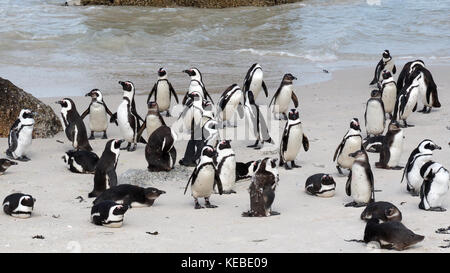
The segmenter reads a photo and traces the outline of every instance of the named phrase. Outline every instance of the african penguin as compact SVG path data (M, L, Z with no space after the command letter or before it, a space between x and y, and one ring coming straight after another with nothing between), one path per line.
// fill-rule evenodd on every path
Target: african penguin
M306 136L303 131L302 124L299 117L299 112L295 109L291 109L288 114L289 118L285 126L282 137L280 145L280 160L279 164L287 169L297 168L302 167L295 164L295 160L300 150L302 145L306 153L309 149L309 142ZM287 165L290 161L291 166Z
M275 193L276 187L279 181L279 177L276 160L278 159L264 158L261 162L256 172L252 178L250 186L248 190L250 195L250 210L241 214L245 217L267 217L273 215L278 215L281 214L275 211L271 208L275 198Z
M268 91L265 83L263 79L263 72L261 67L258 63L254 63L248 70L244 80L243 87L244 97L246 92L251 91L253 92L255 100L257 98L261 90L263 90L265 94L266 97L268 97Z
M220 119L222 123L226 122L227 126L231 126L231 121L233 118L238 106L243 99L243 92L237 84L233 84L226 89L223 93L219 99L218 104L218 113L217 115ZM222 125L225 127L225 124ZM233 125L236 127L236 124Z
M402 89L404 85L409 85L412 81L411 77L410 77L414 70L417 66L425 66L425 63L421 60L414 60L416 61L411 61L406 63L403 67L401 71L397 80L397 84L398 90Z
M381 75L383 70L385 70L389 71L393 74L397 73L396 72L396 67L392 58L390 54L389 50L385 50L382 55L382 59L379 61L377 65L374 73L374 77L370 84L371 85L375 84L382 80L382 76Z
M152 133L149 138L147 144L145 148L145 157L149 166L147 168L149 172L169 171L173 169L176 161L176 150L174 146L175 138L169 126L162 125Z
M378 90L373 90L371 93L371 98L367 101L366 106L365 115L364 113L365 124L367 135L367 137L381 135L384 131L386 118L385 115L385 111L384 104L381 98L381 92Z
M125 205L118 204L113 201L102 201L92 207L91 212L91 222L97 225L101 225L106 227L115 228L120 228L122 225L125 212L128 210L128 207Z
M418 74L422 76L418 79L419 87L419 96L423 105L423 109L417 112L430 113L432 107L438 108L442 106L441 105L438 98L437 87L436 83L434 81L431 73L428 69L420 65L414 67L413 72L410 77L415 79Z
M214 103L211 97L207 91L203 82L202 75L200 71L196 68L193 68L185 70L181 71L189 75L191 79L189 87L189 89L185 95L183 99L182 104L185 105L189 94L193 92L198 92L201 96L202 99L208 99L213 103Z
M306 180L305 185L305 191L309 194L316 196L323 197L331 197L335 195L335 192L336 184L333 178L330 174L320 173L312 175Z
M184 193L185 194L189 185L191 185L191 194L194 199L195 209L199 209L204 208L198 203L198 198L205 198L205 208L216 208L217 206L210 204L209 198L214 191L214 188L217 184L218 191L221 195L223 192L221 181L217 170L212 159L216 156L216 152L212 146L204 146L201 152L200 160L195 168L186 185Z
M348 155L355 159L350 172L348 178L346 185L346 194L352 197L354 201L350 202L345 205L347 207L351 206L354 207L358 207L365 206L370 203L375 201L374 192L374 179L372 171L369 163L369 159L366 151L362 149Z
M217 154L214 160L219 177L222 184L223 193L226 194L236 193L234 190L234 186L236 182L236 163L235 154L230 145L231 140L222 140L217 144L216 149Z
M17 120L15 121L10 129L8 137L8 148L6 151L6 155L11 159L22 161L28 161L30 160L26 155L31 145L32 141L32 134L35 122L34 118L34 114L31 110L27 109L22 109Z
M146 139L148 140L152 133L161 126L166 126L166 124L163 118L160 113L159 106L156 102L152 101L148 101L147 106L148 104L148 110L147 115L144 122L138 132L138 137L141 137L142 133L146 128L147 137Z
M419 94L419 86L420 86L419 82L423 75L419 74L411 83L410 85L405 85L402 89L398 95L395 106L392 120L403 120L404 127L413 127L414 125L407 124L406 120L412 112L416 112L418 98Z
M273 109L273 113L278 115L282 114L285 120L288 120L286 113L288 110L291 99L292 100L296 109L298 106L298 99L294 91L293 86L293 81L298 79L289 73L284 75L279 87L269 103L269 108L274 103Z
M388 130L383 140L380 152L380 157L379 162L376 162L375 165L378 168L391 169L398 170L404 168L398 165L403 149L404 136L403 131L397 121L392 121L389 125Z
M433 161L429 161L423 165L420 170L420 174L424 179L420 191L420 195L421 201L418 208L425 210L443 212L447 210L441 207L445 199L450 187L450 175L449 171L440 164Z
M62 123L65 133L68 139L72 142L72 146L77 150L81 150L92 151L92 147L90 146L85 125L78 112L76 108L75 104L71 98L65 98L55 103L62 105L61 106L61 114L63 122Z
M361 220L369 221L371 219L377 219L383 222L396 221L400 222L402 219L402 215L400 211L396 206L391 203L382 201L374 202L367 205L367 206L361 214L360 216Z
M392 119L392 114L394 110L397 96L397 87L394 79L391 73L391 72L384 70L382 74L383 80L381 84L381 88L380 88L382 96L381 97L384 107L385 113L388 113L390 118Z
M336 150L332 161L337 161L336 167L340 175L344 174L341 169L342 168L351 169L354 159L353 157L349 156L349 154L357 151L363 149L361 131L359 121L357 118L353 118L350 123L350 128L345 135Z
M172 95L175 99L177 104L179 103L178 97L172 85L167 78L167 71L163 68L158 69L158 80L154 85L149 95L147 101L147 105L154 94L155 99L154 101L158 104L160 113L166 111L166 117L170 117L170 106Z
M11 166L13 165L17 165L19 163L6 159L0 159L0 175L3 175L6 170Z
M94 182L94 187L92 191L88 196L89 198L96 197L103 192L109 188L117 185L117 179L116 168L119 157L120 151L120 146L124 140L118 140L112 139L107 142L104 150L99 160L95 169Z
M81 117L82 121L89 113L90 120L89 118L89 126L91 131L90 140L95 139L94 132L103 132L103 139L107 139L106 131L108 127L108 123L107 114L112 118L113 114L108 108L106 104L103 99L103 96L99 89L93 89L84 96L90 96L92 99L90 104L88 108L82 113ZM116 120L116 125L118 125L117 122Z
M436 145L432 140L426 139L421 141L417 147L413 150L409 157L403 173L401 182L403 182L403 179L406 179L407 185L407 191L411 193L414 196L418 196L420 191L421 186L423 181L423 177L421 176L420 171L421 167L427 162L432 160L433 152L436 149L441 150L441 146Z
M152 206L155 201L161 194L165 194L166 192L153 187L144 188L139 186L128 184L121 184L114 187L109 188L97 197L93 202L94 206L95 205L108 200L127 206L129 208L148 207Z
M368 221L365 228L364 235L364 242L369 243L374 241L379 244L380 248L389 249L394 249L400 251L405 249L423 240L424 236L416 234L403 225L400 221L390 221L382 223L377 218L373 218Z
M63 161L67 164L67 168L74 173L85 173L94 174L96 166L98 162L99 158L95 153L81 150L77 151L75 150L71 150L66 152L64 156L62 157Z
M14 193L9 195L4 199L3 204L3 209L5 213L11 216L18 218L22 218L22 219L31 217L32 212L36 201L31 195L20 193Z

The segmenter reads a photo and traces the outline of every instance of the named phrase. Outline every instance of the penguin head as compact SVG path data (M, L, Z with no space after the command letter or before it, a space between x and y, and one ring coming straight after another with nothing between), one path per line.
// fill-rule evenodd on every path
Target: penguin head
M421 153L425 153L427 152L429 153L435 150L436 149L440 150L443 149L432 141L432 140L427 139L425 140L424 140L420 143L418 148Z
M215 149L220 150L227 149L231 149L231 144L230 146L231 140L224 140L220 141L217 145L217 148Z
M330 185L335 184L335 182L333 178L330 174L324 174L321 179L322 184L325 185Z
M19 115L19 119L22 121L24 121L28 119L32 119L34 118L34 114L31 110L27 109L22 109Z
M118 204L112 207L113 209L112 214L115 215L124 215L127 210L128 210L128 206L126 205Z
M202 81L202 77L201 72L196 68L195 67L185 70L181 71L185 73L186 73L190 76L192 80L197 80L201 82Z
M297 120L299 117L299 113L297 109L291 109L288 114L288 119L291 120Z
M394 120L390 122L388 129L388 131L399 131L401 130L400 125L401 124L397 123L399 122Z
M283 78L283 82L288 83L292 83L293 80L297 80L297 78L290 73L286 73L288 74L285 74Z
M388 220L389 221L401 221L402 219L402 215L400 211L395 207L391 206L393 207L386 208L384 214L385 212L385 216Z
M160 68L159 68L158 72L158 76L160 79L163 78L167 78L167 71L162 67Z
M100 101L101 103L102 99L102 95L99 89L92 89L90 92L85 95L86 97L89 96L92 98L92 101Z
M202 100L202 105L203 109L208 110L206 111L210 111L214 110L212 108L212 103L209 101L205 99Z
M217 154L213 147L209 145L205 145L202 150L201 155L204 156L211 158L215 157Z
M375 89L371 91L371 98L381 98L382 93L381 90Z
M383 79L385 80L391 78L392 76L391 72L388 70L383 70L382 75Z
M353 153L348 154L349 157L351 157L355 158L355 160L363 161L367 161L368 159L368 157L366 151L364 149L360 149L362 150L359 150Z
M64 110L66 112L70 110L76 110L75 104L72 99L68 98L65 98L61 100L56 102L56 103L61 105L63 111Z
M127 92L134 92L134 84L130 81L126 81L124 82L122 81L117 82L122 86L123 90Z
M361 131L359 122L358 118L354 118L351 120L350 127L351 128L355 130L360 131Z
M119 150L121 145L125 140L121 139L122 140L113 139L108 141L105 147L105 149L114 150Z
M385 49L387 50L384 50L383 55L382 53L383 58L387 58L385 59L390 58L390 54L389 50Z
M191 99L195 101L197 101L201 99L201 97L200 93L199 93L195 91L190 93L189 92L188 97Z
M37 201L30 195L23 195L20 200L20 204L27 207L32 207L34 206L34 202Z
M159 107L156 101L149 101L147 105L148 106L148 110L153 110L159 112Z
M144 192L146 199L150 200L154 200L162 194L165 194L166 192L153 187L149 187L144 189Z

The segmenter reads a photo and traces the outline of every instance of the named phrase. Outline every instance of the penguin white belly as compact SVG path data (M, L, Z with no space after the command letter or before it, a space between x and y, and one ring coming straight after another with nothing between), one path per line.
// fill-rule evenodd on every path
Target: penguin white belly
M352 136L354 137L349 137L346 141L337 161L340 166L344 168L350 169L351 168L355 158L347 156L351 153L353 153L361 149L361 137L357 136Z
M320 190L316 195L320 197L326 197L324 198L333 197L335 194L335 185L322 185Z
M134 132L133 127L132 129L128 120L128 103L124 100L119 106L117 111L118 123L122 136L127 142L133 143L134 141Z
M432 159L432 155L422 156L417 158L413 165L411 171L406 173L406 175L407 181L410 186L414 188L414 190L418 193L420 190L423 180L423 179L420 174L420 170L424 163L425 163Z
M89 114L90 118L90 122L89 124L91 131L98 132L102 132L106 130L108 126L106 109L105 109L104 105L97 103L92 103L90 107L90 112Z
M222 119L223 121L230 120L232 119L236 111L238 105L242 98L242 95L240 91L236 91L231 97L228 102L223 112L222 113Z
M158 84L157 88L156 101L158 105L160 111L166 111L169 109L170 105L170 93L169 86L167 82L168 81L160 81Z
M418 88L412 88L414 89L410 90L410 96L406 104L405 109L401 117L401 119L406 119L412 112L414 108L417 103L418 97L418 92L419 92Z
M104 226L112 228L118 228L122 226L123 222L124 215L116 215L110 214L108 218L103 225Z
M372 100L367 104L366 115L366 130L368 134L379 135L383 133L385 125L384 121L385 115L382 106L379 102L380 101Z
M300 125L295 125L290 128L289 133L288 141L287 145L287 149L284 153L283 157L285 161L291 161L295 160L300 149L302 144L303 131Z
M445 199L447 193L449 189L449 185L450 181L449 173L443 170L442 170L437 173L436 173L431 185L430 190L427 196L426 196L428 204L432 207L440 207Z
M262 88L263 76L263 74L262 70L259 69L254 72L251 83L250 84L249 90L253 92L254 96L255 101L256 100Z
M28 150L32 142L32 135L33 127L35 126L24 126L20 132L17 141L18 141L16 150L12 153L17 157L20 157L24 155Z
M427 100L427 86L424 80L424 75L425 74L421 73L421 77L419 81L419 96L423 105L428 107L432 107L432 94L430 94L430 99L428 103Z
M274 107L274 112L279 113L284 113L288 110L291 99L291 97L293 90L292 85L288 85L283 87L282 88L278 96L276 99Z
M386 113L391 113L394 111L396 100L396 94L397 92L396 87L394 83L391 83L386 85L382 92L382 99Z
M389 160L387 164L388 167L394 167L398 166L399 161L402 153L403 147L403 130L400 131L400 132L395 135L394 140L390 148L390 156Z
M154 115L147 115L146 119L146 123L147 139L149 138L154 131L162 125L162 124L158 116Z
M83 167L76 162L75 158L72 158L72 165L78 172L83 173L84 171ZM70 165L68 166L69 168L70 170Z
M26 219L24 218L29 218L33 209L32 207L21 205L23 204L19 203L18 207L11 213L11 215L17 218ZM20 199L20 201L21 203L22 199Z
M364 167L358 164L354 164L352 168L351 187L351 195L355 202L360 203L366 203L370 200L371 196L371 192L372 190L367 176Z
M224 191L229 191L233 189L236 181L236 161L234 156L229 156L231 157L227 157L221 167L219 175L222 185Z
M208 165L208 166L203 167L198 174L194 184L193 184L191 188L192 190L192 196L196 198L203 197L209 197L213 192L214 183L215 171L214 167L212 165Z

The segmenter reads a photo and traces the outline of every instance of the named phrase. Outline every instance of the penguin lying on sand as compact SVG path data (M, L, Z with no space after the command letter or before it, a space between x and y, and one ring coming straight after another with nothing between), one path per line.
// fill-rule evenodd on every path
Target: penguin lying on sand
M133 185L127 184L121 184L114 187L109 188L97 197L93 202L94 205L98 204L104 201L109 200L113 201L117 203L125 205L130 208L145 207L152 206L155 201L161 194L165 194L167 192L151 187L145 188Z
M14 193L7 196L4 200L2 205L5 213L14 217L18 218L22 218L22 219L31 217L32 212L36 201L32 196L28 194L18 193Z
M402 215L399 209L394 205L388 202L380 201L376 202L373 202L367 205L367 206L361 214L360 219L368 221L371 219L377 219L383 222L394 221L402 221Z
M113 201L103 201L93 206L91 210L91 222L96 225L100 225L113 228L118 228L122 226L123 222L124 215L128 208L126 205L117 204Z

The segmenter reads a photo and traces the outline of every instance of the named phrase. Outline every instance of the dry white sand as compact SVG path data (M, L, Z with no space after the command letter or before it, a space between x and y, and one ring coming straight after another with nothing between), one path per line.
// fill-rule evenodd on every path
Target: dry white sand
M93 175L75 174L66 169L61 158L65 151L72 148L62 132L52 139L34 139L29 155L32 160L12 167L0 178L0 195L2 199L12 192L22 192L32 194L37 200L32 218L22 220L0 213L0 252L66 252L70 251L93 252L379 252L359 243L349 243L345 239L363 239L365 223L358 218L364 208L347 208L343 205L352 199L345 194L345 184L347 177L338 175L332 157L337 146L348 129L351 118L358 117L362 125L363 137L365 133L363 118L365 105L371 90L368 84L373 74L373 68L357 69L332 72L333 80L322 83L296 87L304 130L310 141L310 150L306 153L302 150L296 159L302 168L288 171L279 167L280 179L273 208L282 215L265 218L243 218L240 213L249 209L248 181L238 183L236 187L237 194L211 196L211 202L219 206L215 209L194 210L192 196L182 193L187 181L169 173L167 181L142 181L149 185L153 184L168 193L159 198L152 207L131 209L126 214L122 228L114 229L93 225L90 221L91 200L86 197L93 187ZM407 251L414 252L449 252L439 247L450 235L435 234L435 229L450 226L449 211L443 213L422 211L418 208L419 198L410 196L406 191L406 183L400 184L403 171L376 169L373 164L378 160L378 154L370 154L370 160L375 179L376 196L376 200L393 202L402 212L404 224L418 234L425 235L425 240ZM442 108L433 110L430 114L413 113L407 121L417 127L405 129L404 151L400 163L405 165L410 153L422 139L431 138L444 149L435 152L434 159L450 169L449 145L450 131L445 127L449 125L449 67L438 67L430 66L438 88ZM327 172L333 175L337 184L336 196L327 199L309 196L304 191L304 183L307 177L318 172ZM278 137L274 134L277 144L259 151L244 147L253 141L232 141L238 161L246 161L270 156L277 157ZM144 155L144 145L140 144L135 152L122 151L117 168L118 176L130 169L145 169L147 165ZM121 89L117 85L117 95L104 98L112 110L116 109L121 98ZM107 141L99 139L91 142L95 152L100 156ZM76 97L78 112L84 111L89 103L89 98ZM146 96L137 96L136 101L139 113L144 116ZM109 127L108 134L110 138L122 138L116 125ZM179 160L184 152L187 141L176 142ZM51 105L59 115L59 105L53 104L58 98L46 98L42 100ZM3 155L7 147L7 139L3 137L0 141L0 149ZM450 209L450 203L448 197L443 207ZM269 102L260 94L259 103ZM35 235L43 235L45 239L31 239ZM80 203L76 196L82 196L87 200ZM145 232L159 231L159 235L150 235ZM269 86L271 95L278 86ZM284 121L278 129L278 134L282 131ZM153 82L149 82L146 88L150 89ZM174 122L172 118L167 120L169 125ZM176 168L185 168L177 164Z

